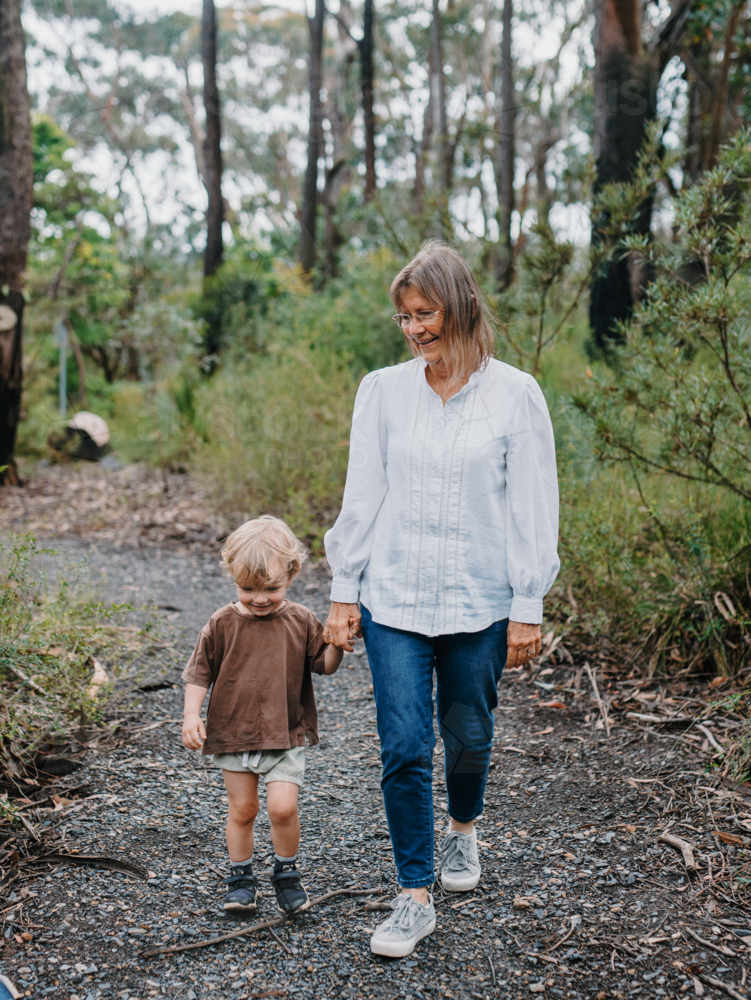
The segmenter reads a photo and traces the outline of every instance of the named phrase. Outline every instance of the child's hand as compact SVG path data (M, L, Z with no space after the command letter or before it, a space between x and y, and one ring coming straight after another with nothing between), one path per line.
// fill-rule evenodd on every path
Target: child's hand
M206 737L206 732L205 727L200 715L196 714L184 715L182 734L182 739L183 743L187 748L194 749L201 749Z

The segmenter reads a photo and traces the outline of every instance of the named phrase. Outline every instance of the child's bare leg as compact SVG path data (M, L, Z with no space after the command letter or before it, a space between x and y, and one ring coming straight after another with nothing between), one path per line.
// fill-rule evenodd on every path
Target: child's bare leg
M281 781L272 781L267 784L267 808L271 826L271 837L277 857L292 858L297 854L300 837L300 826L298 812L298 799L299 787L296 783Z
M251 858L254 847L254 822L259 810L258 783L258 775L250 772L236 772L222 769L229 805L226 833L227 845L230 860L235 863L244 862Z

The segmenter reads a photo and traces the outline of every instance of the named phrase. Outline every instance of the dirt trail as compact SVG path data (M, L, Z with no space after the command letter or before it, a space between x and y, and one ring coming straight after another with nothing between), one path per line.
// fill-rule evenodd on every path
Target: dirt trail
M55 809L51 801L29 814L47 835L56 828L68 849L123 858L154 873L147 883L117 873L69 866L26 868L3 905L4 935L0 964L27 996L131 1000L160 996L191 1000L284 996L308 998L473 998L545 996L567 998L745 996L751 952L739 932L751 929L747 911L737 903L751 816L744 793L713 787L704 772L709 756L692 734L616 716L611 738L595 726L596 706L588 691L575 692L576 665L546 663L541 670L505 676L501 686L492 769L480 831L483 880L475 893L449 896L436 886L438 929L407 961L371 957L367 935L382 914L366 910L363 899L340 897L276 930L176 955L143 960L142 951L207 938L240 926L220 910L226 862L222 825L225 808L220 772L180 743L181 692L178 677L199 627L233 592L217 568L218 544L204 537L191 545L164 537L143 546L96 541L96 534L57 539L58 564L87 555L92 579L108 599L157 604L171 638L160 659L146 660L128 729L116 745L84 748L76 799ZM322 746L309 752L306 785L301 795L302 839L301 864L311 895L342 887L372 888L388 900L397 889L379 786L378 743L367 659L361 644L333 678L316 678ZM308 566L289 595L324 616L327 608L328 571ZM276 916L271 889L268 823L261 811L255 861L263 884L260 918ZM699 872L689 877L678 852L658 839L666 829L694 843ZM434 766L437 831L446 823L440 740Z

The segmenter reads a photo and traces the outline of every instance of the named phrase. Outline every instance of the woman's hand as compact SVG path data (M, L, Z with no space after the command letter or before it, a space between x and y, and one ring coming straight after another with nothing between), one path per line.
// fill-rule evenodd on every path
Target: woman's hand
M354 648L352 640L361 636L361 612L358 604L332 602L324 631L324 640L332 645L345 651L351 652Z
M540 653L541 645L541 630L540 625L527 624L509 621L507 635L508 652L506 666L510 668L524 665Z

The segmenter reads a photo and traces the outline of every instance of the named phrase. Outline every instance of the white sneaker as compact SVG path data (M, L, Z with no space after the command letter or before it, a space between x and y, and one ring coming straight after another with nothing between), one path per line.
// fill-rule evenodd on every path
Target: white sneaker
M396 958L410 955L418 942L434 930L436 922L433 898L429 893L427 905L419 904L409 892L398 896L392 904L393 913L377 927L371 938L371 953Z
M469 891L475 888L480 881L481 871L478 854L476 828L469 834L463 834L456 831L449 832L441 843L442 858L440 866L440 880L444 889L451 892Z

